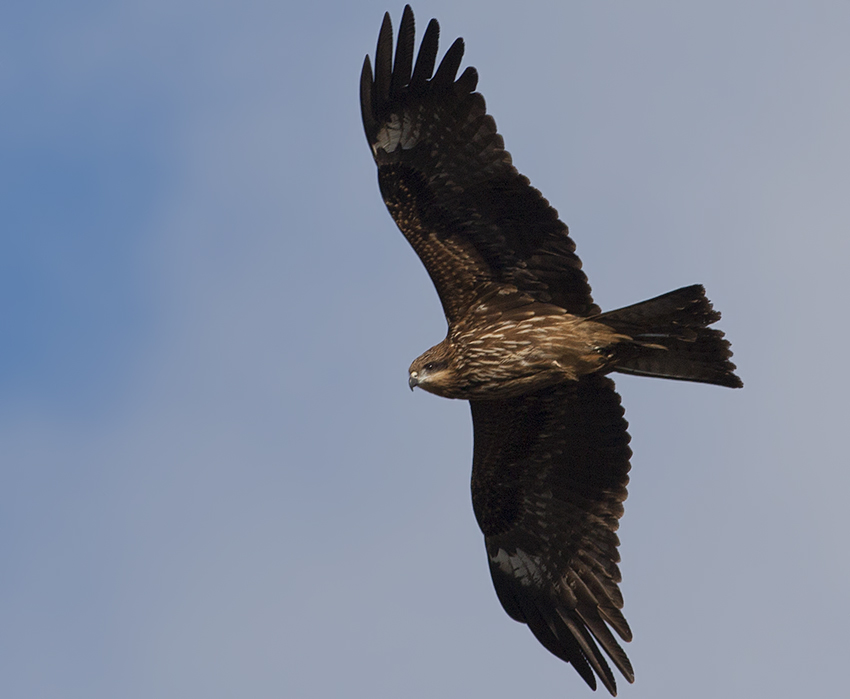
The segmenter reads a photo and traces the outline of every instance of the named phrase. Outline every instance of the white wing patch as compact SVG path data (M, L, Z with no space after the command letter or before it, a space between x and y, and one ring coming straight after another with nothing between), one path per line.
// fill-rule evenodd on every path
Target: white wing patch
M372 146L373 153L377 155L378 150L383 149L387 154L395 151L400 145L403 150L409 150L417 144L420 136L419 124L413 120L408 112L402 115L392 114L389 121L379 130L375 142Z
M544 567L540 558L526 553L520 549L516 549L512 554L504 549L499 548L497 554L490 559L505 573L514 577L525 587L542 587L544 583Z

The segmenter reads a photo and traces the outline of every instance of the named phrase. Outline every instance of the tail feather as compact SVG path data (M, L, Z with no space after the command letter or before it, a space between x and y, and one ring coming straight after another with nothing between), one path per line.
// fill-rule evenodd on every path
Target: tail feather
M631 339L617 345L614 351L614 370L623 373L716 384L731 387L742 387L743 383L734 372L735 366L730 360L732 350L722 331L707 327L720 319L720 313L714 310L701 284L679 289L646 301L600 315L594 318Z

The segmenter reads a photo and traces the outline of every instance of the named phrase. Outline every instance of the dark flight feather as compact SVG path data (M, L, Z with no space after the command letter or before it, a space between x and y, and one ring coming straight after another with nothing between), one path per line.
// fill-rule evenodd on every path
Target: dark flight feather
M426 87L426 81L431 78L436 62L439 38L439 23L433 18L428 24L421 43L410 85L412 91L423 91ZM411 52L413 48L414 38L412 34L409 39L405 36L405 41L409 41ZM404 85L400 85L399 90L403 89ZM410 7L406 6L405 11Z
M409 6L406 6L401 21L392 75L390 92L395 94L401 91L410 81L413 64L414 44L414 35L415 31L413 13Z

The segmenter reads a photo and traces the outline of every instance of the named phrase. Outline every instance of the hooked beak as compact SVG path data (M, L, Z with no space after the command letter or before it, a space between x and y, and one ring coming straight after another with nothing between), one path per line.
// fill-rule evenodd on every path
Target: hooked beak
M417 372L414 371L409 373L409 379L408 383L411 391L419 384L418 376Z

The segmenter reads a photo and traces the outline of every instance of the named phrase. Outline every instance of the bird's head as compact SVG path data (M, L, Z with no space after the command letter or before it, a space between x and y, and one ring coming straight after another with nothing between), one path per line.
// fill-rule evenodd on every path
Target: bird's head
M451 349L446 339L421 355L412 363L409 369L409 385L412 391L417 386L434 394L446 397L454 397L455 389L457 382Z

